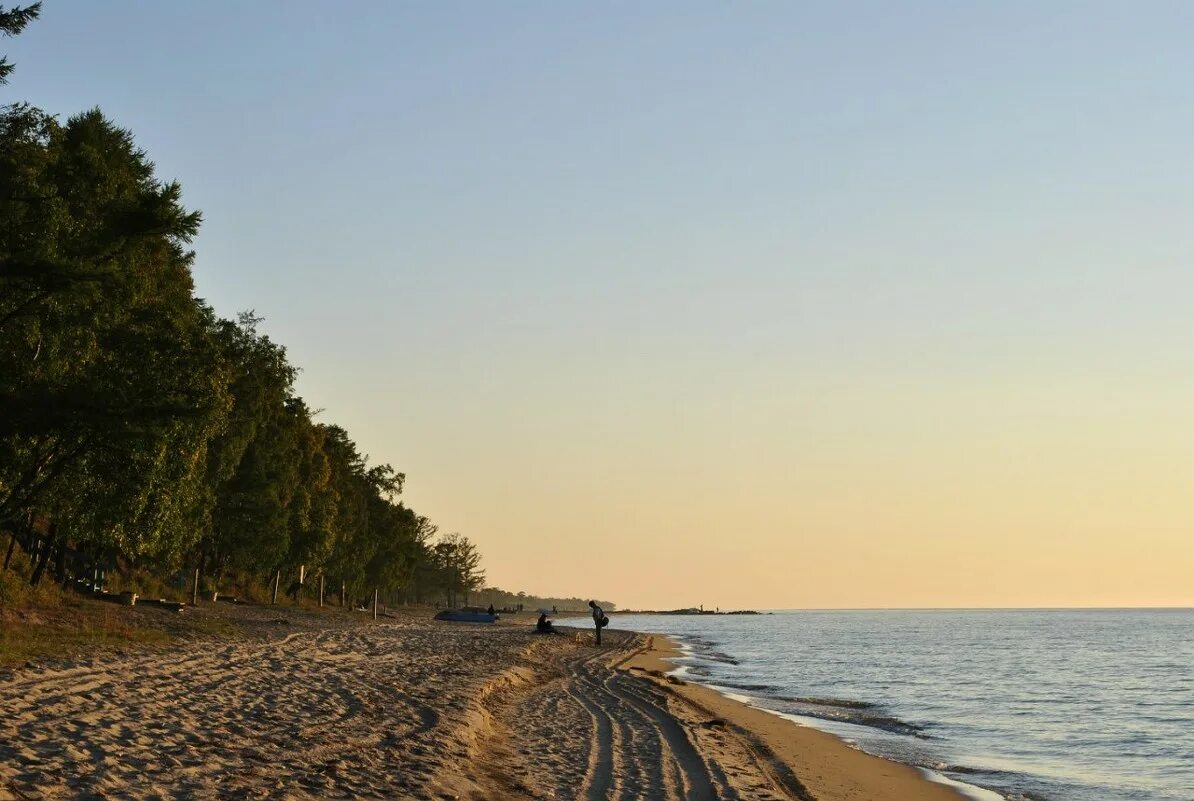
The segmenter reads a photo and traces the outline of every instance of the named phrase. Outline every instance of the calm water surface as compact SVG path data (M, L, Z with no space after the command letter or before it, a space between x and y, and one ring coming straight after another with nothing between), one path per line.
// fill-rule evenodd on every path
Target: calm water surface
M939 772L952 779L999 792L1005 798L1056 801L1194 801L1194 610L1005 610L915 611L800 611L757 616L614 616L612 627L674 635L689 652L681 665L689 678L830 731L866 750Z

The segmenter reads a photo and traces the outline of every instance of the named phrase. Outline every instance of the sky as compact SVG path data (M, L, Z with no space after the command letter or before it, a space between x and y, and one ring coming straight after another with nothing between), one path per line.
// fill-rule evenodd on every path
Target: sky
M253 308L302 369L298 391L372 457L407 473L406 503L479 544L492 585L535 593L608 598L627 608L736 608L1194 605L1194 260L1194 48L1194 5L1187 3L827 3L147 2L46 0L41 19L3 47L18 68L0 94L66 116L96 106L127 129L205 220L196 244L195 290L225 316Z

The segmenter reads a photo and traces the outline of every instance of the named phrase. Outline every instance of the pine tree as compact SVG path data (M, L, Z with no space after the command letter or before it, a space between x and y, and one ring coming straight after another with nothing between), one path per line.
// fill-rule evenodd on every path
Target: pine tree
M30 22L39 16L41 3L37 2L30 6L7 9L0 5L0 32L5 36L15 36L21 33ZM9 76L15 68L15 65L8 61L6 57L0 57L0 85L6 84Z

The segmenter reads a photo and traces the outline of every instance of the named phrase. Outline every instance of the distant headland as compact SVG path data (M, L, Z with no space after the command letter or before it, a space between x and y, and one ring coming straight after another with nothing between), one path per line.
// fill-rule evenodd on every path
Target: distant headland
M707 610L702 607L694 607L681 609L663 610L618 610L608 613L623 615L629 614L652 615L707 615L711 616L730 615L749 615L772 614L751 610L741 610L723 611L719 609Z

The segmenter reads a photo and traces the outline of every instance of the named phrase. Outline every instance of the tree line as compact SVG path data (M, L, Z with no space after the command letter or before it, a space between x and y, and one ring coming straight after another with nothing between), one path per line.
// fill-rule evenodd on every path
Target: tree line
M491 605L498 609L521 609L531 611L542 609L551 610L555 612L579 612L587 614L591 611L588 606L589 599L572 597L539 596L520 591L516 592L507 591L496 587L485 587L472 594L471 599L478 606L485 607ZM613 611L617 606L612 602L599 599L595 601L606 611Z
M343 427L321 421L294 389L296 372L283 346L264 335L251 311L226 320L194 294L192 244L202 216L183 205L180 184L161 180L132 135L94 109L62 120L24 102L0 107L0 529L10 534L4 565L7 569L18 546L32 557L30 580L36 584L48 571L63 581L78 577L81 564L117 563L153 569L163 575L197 569L213 584L244 577L321 573L358 595L379 588L393 600L451 602L482 585L484 574L475 545L460 534L439 535L435 524L399 500L405 476L387 464L371 464ZM0 11L0 32L15 36L38 15L40 4ZM7 81L14 65L1 59L0 84Z

